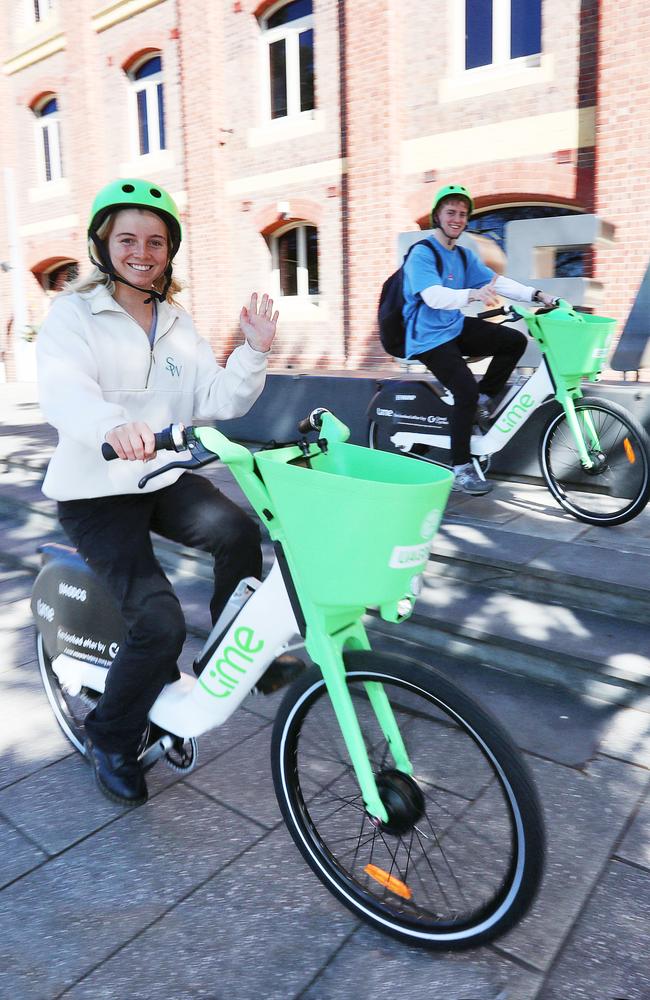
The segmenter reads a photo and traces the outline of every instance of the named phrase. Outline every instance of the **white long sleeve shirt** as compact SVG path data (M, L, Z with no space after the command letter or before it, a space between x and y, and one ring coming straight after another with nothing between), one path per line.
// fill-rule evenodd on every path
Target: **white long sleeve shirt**
M421 297L428 306L433 309L461 309L468 305L471 288L457 289L445 287L441 285L433 285L421 291ZM527 286L513 279L498 274L493 288L497 294L514 301L527 302L532 302L536 289L531 286Z
M58 431L59 441L48 468L42 488L45 495L60 501L139 492L137 482L145 474L171 461L171 452L162 452L149 462L105 461L100 451L107 432L122 423L145 421L155 433L173 423L232 418L245 414L263 391L268 358L245 343L232 352L224 368L218 364L208 343L199 336L187 312L166 302L159 304L155 342L151 347L146 333L101 285L89 292L62 294L53 303L36 339L40 406L45 417ZM145 491L157 490L174 482L183 472L177 468L157 477L145 487Z

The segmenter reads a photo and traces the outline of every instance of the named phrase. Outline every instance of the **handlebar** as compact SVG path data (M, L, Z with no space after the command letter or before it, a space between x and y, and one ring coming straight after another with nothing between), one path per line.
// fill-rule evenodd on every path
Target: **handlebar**
M477 314L476 319L486 319L503 315L510 315L512 312L511 307L507 306L500 307L485 311Z
M179 452L187 449L187 441L185 433L185 429L182 424L170 424L168 427L154 435L155 441L155 451L164 450ZM108 442L104 442L101 447L101 451L103 456L106 461L111 461L118 458L117 454L114 449Z
M499 316L503 316L508 317L512 321L523 317L517 308L509 304L504 306L478 313L476 319L487 319ZM552 306L535 310L534 313L528 315L537 315L547 313L561 305L572 311L574 307L560 298L556 298Z
M306 434L313 430L317 431L321 430L323 415L329 412L326 408L318 407L311 411L309 415L299 421L297 426L300 434Z

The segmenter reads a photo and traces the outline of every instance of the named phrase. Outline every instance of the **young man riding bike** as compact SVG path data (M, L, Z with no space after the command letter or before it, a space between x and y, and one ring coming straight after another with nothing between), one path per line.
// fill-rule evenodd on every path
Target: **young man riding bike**
M423 363L455 397L450 419L450 430L455 489L473 495L491 492L492 486L477 474L470 460L470 440L473 423L488 426L494 398L499 396L526 347L526 336L519 331L463 315L460 309L477 300L487 309L499 306L498 294L518 302L537 302L549 306L553 304L553 296L493 272L470 249L464 248L464 261L455 245L467 226L475 205L470 192L461 184L447 184L438 191L431 210L432 240L443 266L440 273L435 257L426 246L415 246L404 266L404 320L406 332L406 357ZM465 359L469 356L491 356L490 365L478 384Z

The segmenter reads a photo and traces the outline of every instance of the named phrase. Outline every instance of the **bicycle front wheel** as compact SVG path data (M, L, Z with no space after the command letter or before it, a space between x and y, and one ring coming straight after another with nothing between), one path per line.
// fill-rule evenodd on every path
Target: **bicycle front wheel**
M537 795L523 760L499 724L449 681L426 666L404 658L358 651L346 654L347 682L380 793L390 818L387 825L368 815L321 673L316 667L288 692L275 723L272 744L273 779L280 808L293 839L316 875L345 906L377 929L409 943L435 949L468 948L498 936L512 926L530 906L542 877L544 847L543 823ZM380 683L387 694L413 769L411 776L396 770L368 697L369 687Z
M642 425L623 408L614 403L594 398L584 397L574 403L579 426L593 466L587 470L582 466L573 434L563 411L552 418L544 430L540 443L539 458L542 474L552 495L565 510L583 522L605 526L621 524L633 518L644 509L650 496L650 440Z

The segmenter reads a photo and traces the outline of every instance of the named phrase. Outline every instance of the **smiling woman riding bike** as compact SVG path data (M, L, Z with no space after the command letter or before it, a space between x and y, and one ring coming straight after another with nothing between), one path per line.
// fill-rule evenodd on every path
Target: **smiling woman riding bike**
M156 458L153 429L169 423L191 423L193 417L226 419L244 414L261 394L278 315L266 294L258 305L256 293L240 313L240 329L246 341L234 350L223 368L174 297L180 288L173 276L173 261L182 240L178 208L166 190L141 179L117 180L101 190L93 201L88 230L90 258L94 266L89 275L70 286L55 300L39 334L37 349L40 402L45 417L58 431L59 441L42 486L45 495L58 501L60 523L89 566L100 576L118 603L127 627L126 638L112 664L105 691L86 721L87 749L100 789L112 799L134 805L146 801L148 789L137 756L149 709L166 683L177 676L177 661L186 633L181 607L153 552L150 531L211 553L214 558L215 586L210 608L214 622L241 578L261 575L260 532L255 522L203 477L171 469L140 492L137 487L145 461L152 470L164 460ZM99 450L105 440L123 461L106 464Z

